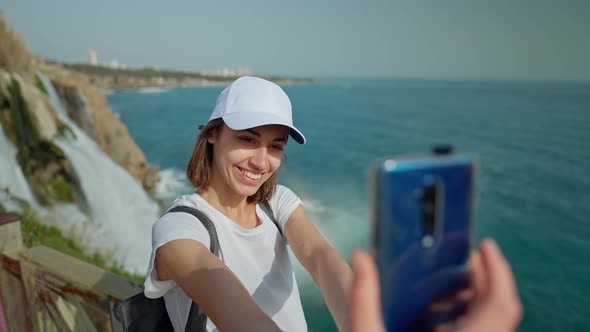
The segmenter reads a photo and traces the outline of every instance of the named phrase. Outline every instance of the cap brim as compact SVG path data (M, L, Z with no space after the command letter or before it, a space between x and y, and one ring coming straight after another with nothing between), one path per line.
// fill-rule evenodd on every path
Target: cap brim
M256 113L250 112L248 113L232 113L224 115L222 118L228 127L233 130L243 130L265 125L283 125L290 128L290 135L298 144L305 144L306 140L303 134L296 128L276 115L268 113Z

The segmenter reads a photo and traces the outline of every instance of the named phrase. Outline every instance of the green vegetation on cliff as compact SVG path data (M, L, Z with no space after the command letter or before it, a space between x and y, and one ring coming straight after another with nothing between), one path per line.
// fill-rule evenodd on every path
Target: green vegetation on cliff
M34 213L28 208L26 212L20 215L21 227L23 237L23 241L26 246L30 248L39 245L43 245L49 247L76 258L122 276L142 285L144 276L128 273L119 263L109 263L109 260L98 253L90 255L85 254L83 250L73 241L65 237L57 227L46 226L39 223Z
M22 217L21 224L23 235L23 240L28 247L32 247L38 245L44 245L81 260L129 279L139 284L143 284L144 276L132 274L124 270L122 266L116 263L112 264L107 263L107 260L101 255L97 253L90 255L84 254L81 248L74 242L64 237L60 231L55 227L50 227L40 224L28 217Z
M38 75L35 75L35 84L40 91L46 96L49 96L48 92L43 83Z

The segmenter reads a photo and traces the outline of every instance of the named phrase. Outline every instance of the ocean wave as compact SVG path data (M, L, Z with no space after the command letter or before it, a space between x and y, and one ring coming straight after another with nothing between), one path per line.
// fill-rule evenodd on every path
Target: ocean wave
M169 88L151 87L143 87L145 88L141 88L137 89L137 92L145 94L160 94L166 92L170 90Z
M177 197L181 195L192 191L191 185L187 181L184 172L175 168L168 168L160 171L160 180L155 188L156 197L163 200L167 202L171 202Z
M326 211L326 207L322 205L322 204L319 200L307 198L302 198L302 202L306 212L317 213L322 213Z
M110 112L119 120L121 120L121 116L120 113L119 113L112 107L110 107Z

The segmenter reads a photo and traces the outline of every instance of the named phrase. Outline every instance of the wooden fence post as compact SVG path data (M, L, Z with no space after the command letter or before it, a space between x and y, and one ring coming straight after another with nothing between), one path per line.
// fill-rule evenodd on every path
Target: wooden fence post
M25 291L23 287L19 256L24 247L22 240L21 228L19 217L4 213L0 213L0 304L0 316L3 315L4 320L0 319L0 332L3 328L8 331L30 331L32 328L31 322L27 317L27 309L28 305L26 301Z

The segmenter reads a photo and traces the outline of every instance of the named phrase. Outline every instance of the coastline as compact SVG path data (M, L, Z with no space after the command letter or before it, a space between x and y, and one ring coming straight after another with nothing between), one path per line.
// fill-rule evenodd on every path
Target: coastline
M143 68L129 69L113 68L99 65L81 64L69 64L56 62L45 59L45 61L52 64L74 72L84 77L93 85L97 87L106 94L110 94L130 90L180 88L185 87L189 88L194 87L215 87L226 86L234 80L242 75L213 75L196 72L169 70L147 67ZM312 84L317 84L321 81L308 78L298 78L281 76L259 75L255 75L277 83L282 86Z
M113 88L112 87L100 88L103 95L109 95L128 91L133 92L139 92L143 91L147 92L156 91L162 91L170 89L183 88L199 88L220 87L224 87L230 84L236 77L230 80L222 81L204 81L196 84L158 85L141 85L125 87ZM322 81L312 81L306 82L286 80L274 80L275 83L281 86L310 85L308 84L322 84Z

